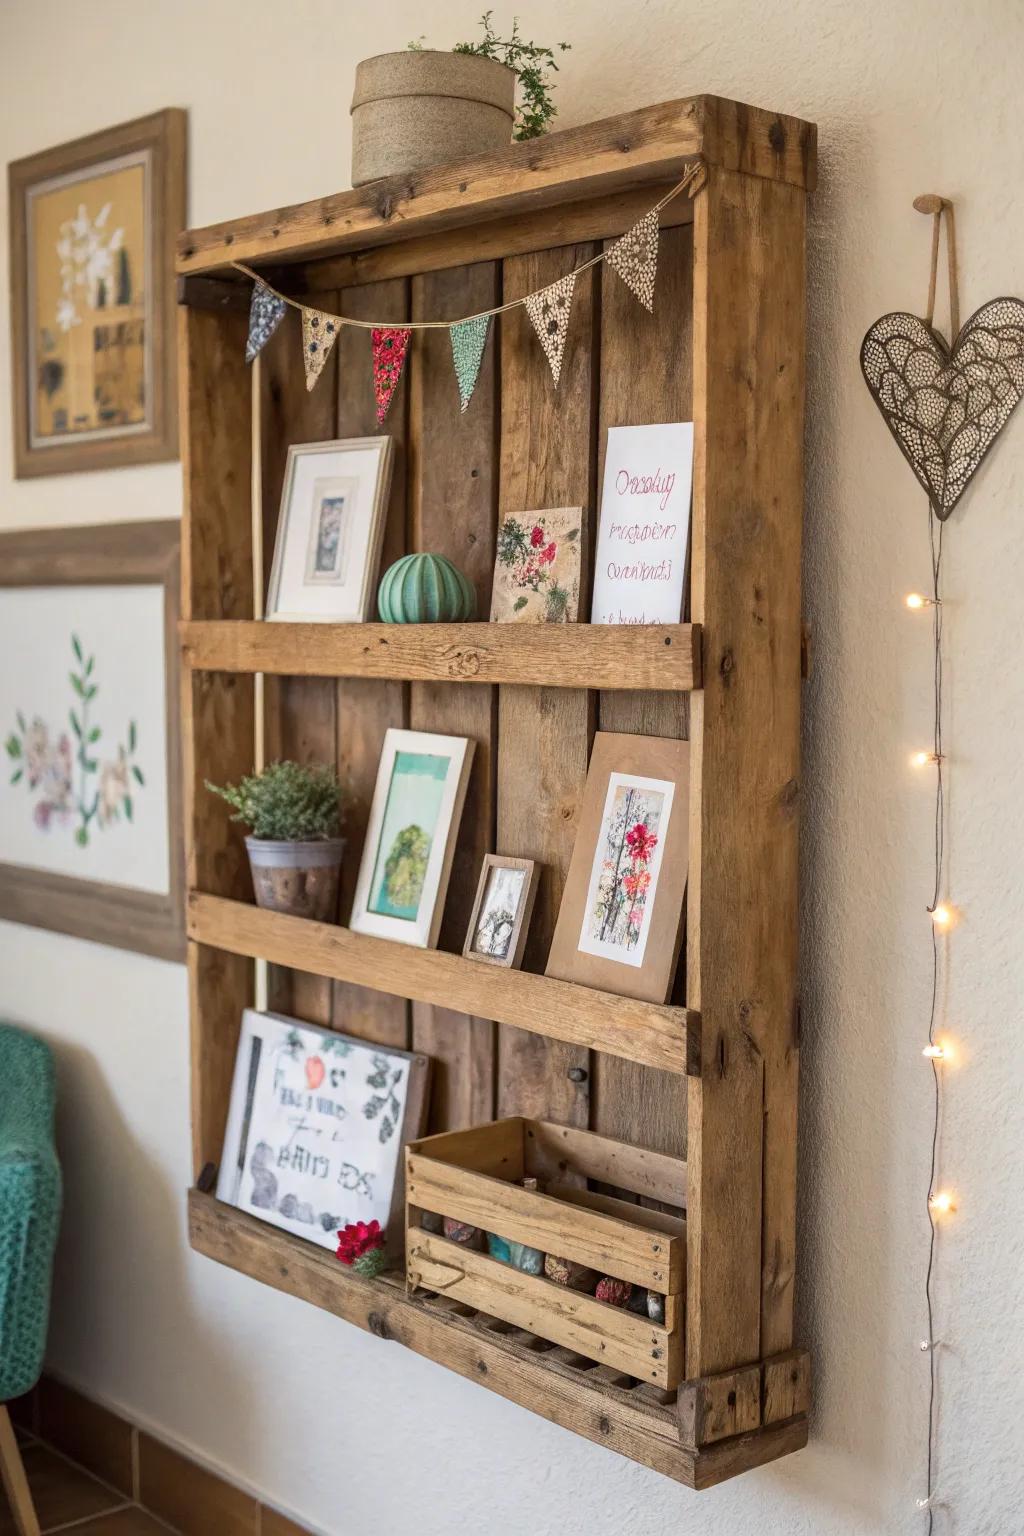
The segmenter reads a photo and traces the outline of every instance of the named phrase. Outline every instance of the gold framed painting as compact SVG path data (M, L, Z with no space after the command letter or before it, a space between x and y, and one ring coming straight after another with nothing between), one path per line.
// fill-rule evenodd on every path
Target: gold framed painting
M186 221L186 113L169 109L11 163L8 168L15 473L20 478L174 459L178 456L175 323L174 239Z

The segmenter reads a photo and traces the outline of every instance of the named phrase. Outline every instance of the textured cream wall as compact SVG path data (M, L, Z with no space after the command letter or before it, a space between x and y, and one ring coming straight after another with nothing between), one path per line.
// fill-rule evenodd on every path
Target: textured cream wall
M865 325L884 309L923 304L929 228L909 207L915 193L936 189L959 199L965 313L1002 292L1024 293L1024 154L1017 120L1024 20L1019 1L797 0L768 7L753 0L653 0L616 7L583 0L518 6L528 30L570 39L559 97L564 125L703 89L816 118L821 132L821 186L812 203L807 611L815 626L816 675L807 690L800 1336L815 1349L818 1388L812 1447L779 1465L699 1498L476 1389L443 1370L189 1254L182 1196L188 1178L186 994L180 967L0 925L0 1011L45 1031L59 1051L68 1207L59 1264L52 1364L332 1534L371 1529L436 1536L476 1526L514 1536L692 1533L696 1536L880 1536L917 1530L926 1397L920 1337L929 1086L919 1047L928 986L929 801L926 784L904 765L929 726L927 626L900 612L899 592L927 580L924 506L860 381L856 353ZM943 1334L940 1478L963 1536L1009 1536L1022 1527L1018 1427L1024 1417L1024 1198L1019 1008L1024 993L1021 756L1024 418L1013 423L948 530L953 891L966 916L954 940L949 1009L963 1043L941 1146L962 1206L939 1244L939 1320ZM95 9L56 0L4 0L0 7L0 153L4 161L167 104L190 109L192 223L202 223L334 191L348 181L348 105L354 61L426 31L438 46L456 41L478 6L249 0L111 0ZM10 469L7 334L0 352L0 521L7 527L177 514L181 479L177 466L14 484Z

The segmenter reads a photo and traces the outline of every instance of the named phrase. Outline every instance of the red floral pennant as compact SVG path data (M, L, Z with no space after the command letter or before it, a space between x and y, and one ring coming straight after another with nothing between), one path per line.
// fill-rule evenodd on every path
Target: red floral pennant
M372 330L371 337L374 389L377 405L377 424L383 423L400 378L411 335L411 329L400 327L381 327Z

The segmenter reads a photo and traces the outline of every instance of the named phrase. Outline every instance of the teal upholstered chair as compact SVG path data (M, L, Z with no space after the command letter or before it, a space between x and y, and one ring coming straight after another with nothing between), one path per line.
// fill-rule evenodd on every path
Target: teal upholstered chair
M6 1404L34 1388L42 1367L48 1321L52 1266L61 1203L61 1177L54 1144L54 1070L51 1052L44 1042L12 1027L0 1024L0 1471L20 1536L37 1536L38 1527Z

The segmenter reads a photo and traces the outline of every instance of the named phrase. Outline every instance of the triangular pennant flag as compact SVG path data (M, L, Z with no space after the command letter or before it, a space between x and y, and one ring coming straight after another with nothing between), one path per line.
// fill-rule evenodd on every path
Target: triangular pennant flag
M322 312L304 308L302 312L302 338L307 391L311 391L318 380L339 332L340 324L336 317Z
M606 253L606 260L648 311L653 312L653 304L659 232L659 220L657 211L652 209L617 241Z
M475 388L488 333L490 317L486 315L453 324L450 329L450 334L453 362L459 389L462 413L466 410Z
M286 303L261 282L257 281L254 286L251 300L249 326L246 350L246 362L251 363L262 349L278 327L286 311Z
M411 329L400 327L381 327L372 329L371 339L374 389L377 406L377 424L383 423L400 378L411 334Z
M571 273L539 292L526 297L523 302L541 343L550 365L554 382L558 385L570 313L576 274Z

